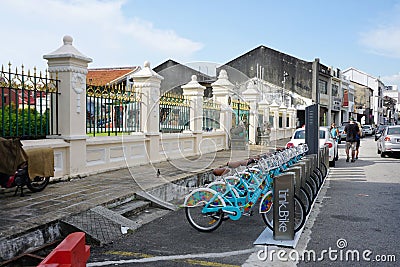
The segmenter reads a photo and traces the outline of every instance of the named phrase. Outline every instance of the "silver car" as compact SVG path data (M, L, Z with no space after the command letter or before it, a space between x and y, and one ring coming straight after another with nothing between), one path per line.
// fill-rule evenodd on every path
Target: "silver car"
M370 125L363 125L362 128L362 130L365 136L370 135L370 136L374 134L373 127Z
M388 154L392 154L396 152L400 152L400 125L396 126L389 126L383 130L379 137L377 141L377 152L383 157Z
M338 127L339 135L338 142L340 145L341 141L346 141L346 137L347 135L344 131L345 126L340 126Z

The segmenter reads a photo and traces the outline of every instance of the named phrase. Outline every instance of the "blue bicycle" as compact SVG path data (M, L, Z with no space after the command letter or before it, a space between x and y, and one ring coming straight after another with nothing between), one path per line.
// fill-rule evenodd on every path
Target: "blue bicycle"
M252 210L256 203L260 202L259 211L262 215L264 221L269 228L273 229L272 211L273 197L273 178L282 171L282 159L286 158L285 164L292 164L293 156L289 158L287 153L285 154L278 154L256 160L256 165L247 168L247 171L231 176L224 177L219 181L208 187L195 189L185 198L184 205L187 219L192 226L199 231L208 232L213 231L219 227L224 219L228 218L234 220L240 219L242 215L248 215L252 214ZM305 224L305 209L301 201L295 195L295 231L298 231ZM221 174L225 172L225 170L221 170ZM299 160L296 154L297 159L293 161Z

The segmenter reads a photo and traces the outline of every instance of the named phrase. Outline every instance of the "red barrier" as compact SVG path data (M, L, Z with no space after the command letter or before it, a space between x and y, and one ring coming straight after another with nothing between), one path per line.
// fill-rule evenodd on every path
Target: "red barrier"
M76 232L69 235L37 266L40 267L85 267L90 255L90 246L85 244L85 233L81 232Z

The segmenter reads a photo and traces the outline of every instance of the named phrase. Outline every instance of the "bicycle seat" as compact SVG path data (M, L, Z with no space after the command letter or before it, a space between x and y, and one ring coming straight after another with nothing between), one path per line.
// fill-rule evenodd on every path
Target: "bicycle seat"
M260 157L252 157L254 158L249 158L249 160L248 160L246 165L251 165L249 164L257 163L260 159Z
M229 169L225 168L217 168L213 170L213 174L216 176L221 176L229 172Z
M247 159L245 160L230 162L227 163L227 166L231 168L236 168L240 166L247 166L247 164L249 160Z

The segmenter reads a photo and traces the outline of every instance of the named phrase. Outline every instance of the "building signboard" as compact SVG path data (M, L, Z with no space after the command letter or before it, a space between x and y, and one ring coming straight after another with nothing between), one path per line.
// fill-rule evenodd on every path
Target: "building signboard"
M340 111L340 109L342 105L342 99L338 97L332 97L332 108L330 108L334 111Z

